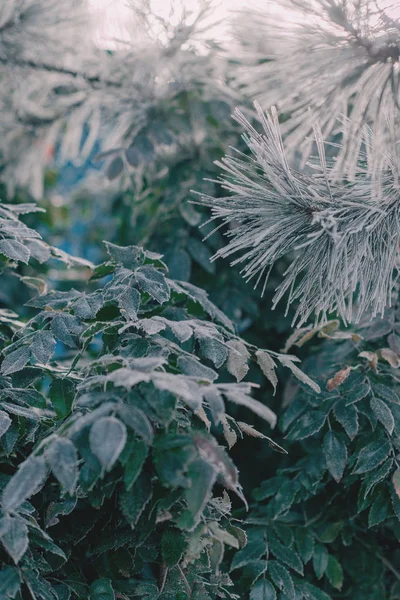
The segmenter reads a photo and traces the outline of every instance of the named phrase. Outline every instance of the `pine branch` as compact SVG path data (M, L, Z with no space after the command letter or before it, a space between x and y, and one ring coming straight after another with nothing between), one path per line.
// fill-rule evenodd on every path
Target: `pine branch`
M247 131L243 137L251 153L250 157L241 154L225 157L219 165L225 173L218 181L230 194L220 198L202 196L199 203L212 209L211 221L220 220L226 227L227 245L216 253L213 259L240 254L231 264L243 264L242 273L247 281L255 281L255 287L263 283L262 294L271 270L276 261L285 256L292 260L283 281L277 288L273 303L274 307L286 294L288 306L294 302L297 306L294 322L300 325L305 322L314 314L317 320L324 322L330 313L337 311L345 321L358 321L364 313L371 311L372 315L383 314L385 308L391 304L400 235L400 195L395 183L394 166L389 156L385 155L383 182L378 197L371 183L367 166L360 165L355 182L351 185L335 183L325 157L321 133L316 129L315 137L319 152L319 160L313 167L317 170L311 175L298 173L289 167L280 133L276 110L265 116L261 108L257 106L258 115L263 127L263 134L258 133L238 110L234 117Z

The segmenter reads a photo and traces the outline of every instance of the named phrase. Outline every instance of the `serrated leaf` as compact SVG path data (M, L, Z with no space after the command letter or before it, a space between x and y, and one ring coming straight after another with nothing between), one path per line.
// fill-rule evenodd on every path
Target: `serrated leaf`
M295 600L295 590L292 578L286 568L282 565L276 561L269 561L268 566L268 571L272 580L277 587L284 593L288 600Z
M4 239L0 241L0 253L5 255L7 258L28 264L30 256L30 250L25 246L21 243L16 240L12 239Z
M297 529L296 534L296 543L297 549L301 558L305 564L310 561L313 555L314 545L314 539L305 527L304 529Z
M56 344L56 342L53 336L50 331L41 330L33 337L31 349L34 356L39 362L43 364L47 364L53 355Z
M251 357L244 343L238 340L231 340L227 343L228 349L228 357L226 365L228 372L234 376L239 383L246 375L249 369L248 364L248 359Z
M301 440L311 436L319 432L324 425L328 415L324 412L317 410L313 410L307 412L297 420L292 428L286 437L291 440Z
M393 459L389 459L383 463L383 464L367 477L364 481L365 486L364 499L366 497L374 486L381 481L386 478L389 473L392 469L393 463ZM394 484L394 479L392 479L392 480ZM392 477L394 478L395 473Z
M382 438L382 439L373 442L362 448L358 456L356 466L353 472L355 474L360 474L365 473L379 466L388 456L391 450L388 440Z
M262 580L258 580L251 590L250 595L250 600L276 600L277 597L275 589L271 583L268 580L264 579Z
M277 559L294 570L301 575L303 575L304 571L302 562L298 554L293 548L289 548L280 543L279 541L273 538L269 538L269 548L271 552L275 557Z
M334 411L335 416L338 421L343 427L350 439L354 439L357 434L358 430L358 412L353 404L346 406L345 401L343 400L336 404Z
M317 579L321 579L325 572L328 562L328 553L326 547L322 544L316 543L314 547L313 556L313 566Z
M115 600L115 595L113 589L112 584L110 579L101 578L96 580L91 584L90 589L90 600Z
M211 464L202 459L198 459L191 462L188 470L189 486L185 491L185 497L187 508L179 518L177 523L180 528L190 531L194 529L200 520L204 509L211 496L213 487L217 477L217 473Z
M64 418L70 413L75 394L75 385L71 379L63 378L56 379L53 379L50 385L50 399L57 416L60 419Z
M343 585L344 576L342 567L335 557L329 554L328 563L326 569L325 574L331 585L336 589L340 591Z
M276 424L277 418L275 413L265 405L249 396L242 393L238 390L233 390L233 389L226 392L225 393L226 398L230 401L236 404L249 408L252 412L260 417L269 423L272 428L274 428Z
M373 397L370 401L370 405L372 410L379 422L381 422L390 435L393 433L395 427L395 423L393 415L389 407L381 400L377 398Z
M19 573L17 569L13 567L9 566L4 568L0 571L0 598L4 598L4 600L14 600L19 592L21 587L21 581Z
M200 336L197 336L202 354L209 360L213 363L216 368L220 368L224 364L227 359L228 355L228 350L224 342L215 337L211 335L204 335Z
M9 428L12 422L12 421L7 413L1 410L0 411L0 438L4 435Z
M30 358L30 351L28 346L22 346L9 354L5 357L1 365L1 374L6 376L19 371L23 369L28 362Z
M388 498L382 493L377 496L372 505L369 512L368 521L368 527L372 527L378 525L387 519L390 515L391 511L391 507Z
M310 387L317 393L321 392L319 385L315 383L315 382L296 366L288 355L279 355L278 358L282 365L288 367L296 378L300 380L303 383Z
M121 310L128 320L135 321L138 319L138 313L140 305L141 297L139 292L134 288L128 287L118 298L118 305Z
M143 441L139 440L135 440L132 446L130 454L127 462L125 466L124 475L124 482L125 488L129 491L132 487L136 481L142 471L145 462L148 455L148 447Z
M43 456L36 457L32 455L19 466L18 470L7 484L2 496L2 504L5 510L11 511L16 509L28 499L39 491L44 483L48 475L48 471L46 462Z
M153 429L149 420L144 412L140 409L134 406L125 404L118 405L118 413L120 417L126 425L135 431L138 437L142 438L147 444L151 444L153 437Z
M187 546L187 540L183 533L179 529L169 527L164 532L161 539L161 552L165 565L170 569L177 565L181 560L183 554Z
M7 516L0 519L0 539L4 547L15 563L17 564L23 556L28 548L29 541L28 538L28 529L26 525L22 520L23 519Z
M136 269L135 274L138 284L143 291L146 292L155 300L160 304L162 304L168 301L170 296L170 291L169 286L163 274L152 266L144 266Z
M57 437L46 450L45 455L47 461L54 475L59 482L63 489L71 495L74 493L75 488L78 478L79 473L78 468L78 457L76 449L74 445L69 439Z
M55 337L68 347L72 348L76 348L77 346L76 342L73 336L77 336L81 331L82 327L80 321L75 317L67 313L60 313L53 318L51 322L51 328Z
M324 438L323 445L323 449L328 469L330 473L337 483L341 480L347 461L347 449L345 444L333 431L328 431Z
M125 491L120 494L120 504L121 510L128 523L129 523L133 529L139 518L152 496L152 487L150 478L143 471L132 487L130 491Z
M127 438L127 433L125 425L119 420L114 417L110 416L100 418L92 425L89 436L89 441L91 450L101 464L105 471L110 470L118 458L125 445Z
M258 560L262 557L266 556L268 552L267 540L260 536L260 537L253 539L249 539L245 547L241 549L234 554L233 559L231 565L230 571L237 569L241 569L254 561Z
M305 599L310 600L333 600L330 596L320 589L317 588L308 582L301 583L301 590Z
M262 350L258 350L256 353L256 358L257 362L261 369L263 373L271 383L274 389L274 393L275 393L278 380L276 373L276 363L268 353Z

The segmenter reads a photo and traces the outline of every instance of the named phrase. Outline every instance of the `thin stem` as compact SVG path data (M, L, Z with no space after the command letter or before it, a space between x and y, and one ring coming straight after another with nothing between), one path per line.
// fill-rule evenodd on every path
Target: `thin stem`
M42 62L37 62L33 60L25 59L13 59L2 57L0 55L0 64L9 65L15 67L27 68L35 70L40 70L52 73L64 74L76 78L81 78L88 83L93 86L97 84L103 84L107 86L119 88L121 87L121 82L106 79L102 79L99 75L90 75L86 73Z

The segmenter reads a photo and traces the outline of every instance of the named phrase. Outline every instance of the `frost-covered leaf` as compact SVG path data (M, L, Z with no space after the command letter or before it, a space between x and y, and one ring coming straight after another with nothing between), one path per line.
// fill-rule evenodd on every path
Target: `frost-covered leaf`
M6 600L13 600L16 598L21 586L21 581L19 573L17 569L9 566L4 568L0 572L0 597Z
M378 398L373 397L370 401L370 405L372 410L376 417L383 425L390 435L394 432L395 424L394 418L392 412L385 402L384 402Z
M0 438L4 435L9 428L12 422L12 421L7 413L1 410L0 411Z
M14 239L2 239L0 242L0 253L11 259L28 264L30 256L30 250L26 246Z
M17 564L23 556L27 550L29 541L28 538L28 528L22 519L18 517L5 516L0 519L0 539L4 547L15 563Z
M240 392L240 390L231 389L225 392L225 395L229 401L239 405L244 406L248 408L257 415L268 422L272 428L276 425L277 418L274 412L266 406L260 402L254 399L250 396Z
M31 456L23 462L22 462L17 471L8 483L2 495L2 504L5 510L9 511L14 510L21 506L24 502L39 491L43 485L48 475L48 470L44 456Z
M298 380L299 380L303 383L312 388L316 393L320 393L321 390L318 384L317 384L309 377L294 364L292 358L286 355L279 355L278 358L282 365L288 367Z
M160 271L151 266L143 266L136 269L135 274L137 282L142 291L146 292L155 300L160 304L162 304L168 301L170 296L170 289L165 277Z
M78 457L76 449L74 445L69 439L57 437L46 450L45 455L47 461L55 477L56 477L63 489L65 491L72 495L75 489L78 477Z
M266 579L262 579L257 581L253 587L250 592L250 600L276 600L277 596L275 589L271 583Z
M226 365L227 369L236 379L239 382L245 377L249 369L248 362L250 355L244 343L239 340L232 340L227 343L228 349L228 357Z
M277 561L268 561L268 571L272 580L277 587L282 591L289 600L295 600L295 590L292 578L287 569Z
M23 369L28 362L30 358L30 351L28 346L22 346L15 350L6 356L3 361L1 365L1 373L4 375L9 375L13 373L17 372Z
M119 420L114 417L102 417L94 423L90 431L89 439L91 451L97 457L105 471L110 470L118 458L125 445L127 438L127 433L125 425Z
M39 363L47 364L52 357L55 349L56 343L55 339L51 332L46 330L42 330L35 334L34 338L33 338L31 347L32 353Z
M162 556L167 568L172 568L179 563L187 546L187 540L184 534L178 529L169 527L163 533L161 541L161 550Z
M140 517L140 516L151 499L152 495L152 486L150 478L143 471L130 490L126 490L120 494L120 504L121 510L125 518L133 529Z
M359 453L357 462L354 470L354 474L360 474L365 473L379 466L388 456L391 449L389 441L382 437L381 439L370 443L363 447Z
M139 292L133 287L128 287L118 298L118 304L120 308L128 320L132 320L133 321L137 320L141 297Z
M192 462L189 468L188 475L190 482L189 486L185 493L187 508L178 520L178 526L182 529L190 531L194 529L200 520L204 509L211 496L212 490L217 477L217 473L213 466L204 460L199 459Z
M328 469L330 473L337 483L342 478L347 461L347 448L343 441L333 431L328 431L324 437L323 446L324 453Z
M326 546L322 544L318 543L314 545L313 558L313 566L317 579L321 579L325 572L327 567L328 561L328 552Z
M267 378L273 386L275 392L278 381L275 369L276 369L276 363L268 353L262 350L256 350L256 357L257 361L263 373Z

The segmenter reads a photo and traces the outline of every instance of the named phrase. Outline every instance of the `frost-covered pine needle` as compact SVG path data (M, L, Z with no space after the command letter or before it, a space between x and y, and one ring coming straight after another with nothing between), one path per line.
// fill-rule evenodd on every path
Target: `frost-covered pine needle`
M355 181L351 184L336 183L331 179L330 168L326 163L322 139L317 129L315 134L320 156L314 173L302 174L290 168L287 162L275 109L266 114L256 105L263 132L258 133L238 110L234 117L245 129L244 139L250 151L249 157L240 153L226 157L218 164L225 172L219 181L228 194L220 199L202 195L199 203L211 208L212 220L221 220L226 227L227 245L216 253L213 259L236 256L231 264L243 265L242 272L245 279L261 286L263 293L271 269L277 260L287 255L291 262L274 297L274 306L286 295L288 305L296 303L294 322L300 325L313 316L322 323L331 312L337 311L345 321L358 321L367 310L374 316L382 313L391 301L391 293L397 273L396 266L400 234L400 192L394 183L393 168L390 157L386 156L385 173L382 177L381 197L379 203L372 196L372 186L363 155Z
M241 69L240 82L245 85L248 93L266 109L273 105L290 117L282 130L286 137L288 150L293 153L301 151L305 159L309 156L313 143L312 130L314 118L320 125L325 140L338 133L342 134L341 149L334 172L341 177L345 173L351 180L356 176L358 155L363 139L363 127L365 123L373 129L376 141L369 165L374 176L380 178L380 152L382 145L399 139L400 121L400 3L386 0L266 0L261 11L248 16L247 28L240 19L236 29L242 48L241 55L246 64ZM338 121L345 115L342 128Z

